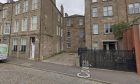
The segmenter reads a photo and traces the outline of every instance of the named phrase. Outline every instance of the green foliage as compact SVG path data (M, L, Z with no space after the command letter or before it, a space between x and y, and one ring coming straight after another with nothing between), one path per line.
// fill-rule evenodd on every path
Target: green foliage
M116 39L119 40L121 40L123 37L123 32L127 30L129 28L130 24L126 22L120 22L122 23L115 24L111 26L112 29Z

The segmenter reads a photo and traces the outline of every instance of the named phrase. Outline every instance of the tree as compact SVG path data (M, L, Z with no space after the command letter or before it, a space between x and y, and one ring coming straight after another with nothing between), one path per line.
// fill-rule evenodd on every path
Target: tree
M119 40L120 40L124 37L123 36L124 31L125 31L129 28L130 24L131 23L124 22L120 22L122 23L115 24L111 26L112 29L116 39Z

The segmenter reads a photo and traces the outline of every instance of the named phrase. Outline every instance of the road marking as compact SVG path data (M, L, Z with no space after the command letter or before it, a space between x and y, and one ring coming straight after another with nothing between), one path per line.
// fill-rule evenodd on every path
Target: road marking
M91 77L89 73L90 72L88 67L82 67L82 69L80 73L77 73L77 76L81 78L90 78Z

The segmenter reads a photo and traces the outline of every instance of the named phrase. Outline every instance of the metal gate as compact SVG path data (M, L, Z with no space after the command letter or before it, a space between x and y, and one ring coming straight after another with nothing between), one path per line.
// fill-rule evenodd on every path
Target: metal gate
M136 63L135 54L134 50L95 50L87 49L83 49L80 54L80 64L81 68L83 66L91 67L92 68L96 68L107 69L116 70L125 71L136 72Z

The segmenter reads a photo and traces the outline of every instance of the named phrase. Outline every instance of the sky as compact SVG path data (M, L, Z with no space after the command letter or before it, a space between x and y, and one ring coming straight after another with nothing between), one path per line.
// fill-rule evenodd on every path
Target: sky
M57 2L57 6L59 10L61 5L61 3L64 7L64 12L67 13L69 14L67 15L79 14L84 15L84 0L56 0ZM0 2L4 3L8 0L0 0ZM15 1L16 1L17 0L15 0Z

